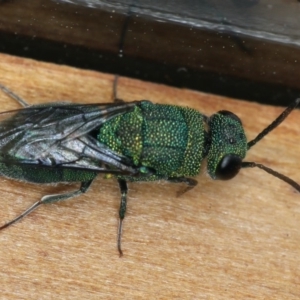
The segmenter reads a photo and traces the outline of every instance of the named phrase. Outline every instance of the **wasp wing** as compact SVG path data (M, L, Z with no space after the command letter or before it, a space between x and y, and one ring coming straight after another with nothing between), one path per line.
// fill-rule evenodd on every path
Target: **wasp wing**
M132 111L139 102L129 102L131 103L105 104L87 104L51 103L44 105L39 105L0 114L0 160L6 163L17 164L17 163L55 167L59 166L61 167L91 170L99 172L108 172L108 167L119 170L121 174L126 173L132 174L136 173L136 168L133 167L131 160L126 157L114 152L104 145L98 142L90 133L98 129L104 123L113 118L128 112Z

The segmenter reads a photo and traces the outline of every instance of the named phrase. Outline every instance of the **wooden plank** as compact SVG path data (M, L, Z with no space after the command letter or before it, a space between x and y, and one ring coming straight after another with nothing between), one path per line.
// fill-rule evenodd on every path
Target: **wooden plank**
M0 28L1 52L30 57L41 60L61 63L134 77L145 78L178 86L183 86L233 97L264 101L268 98L275 103L283 102L289 94L291 99L300 89L299 81L296 75L300 73L299 21L300 4L295 1L270 0L258 1L236 1L228 0L202 1L162 3L158 1L88 1L75 0L69 1L35 0L25 1L1 1Z
M203 174L197 178L199 185L179 198L175 196L180 186L168 183L130 183L128 211L124 224L123 244L124 256L119 258L116 248L116 235L118 219L119 191L115 181L99 178L88 193L71 201L42 207L20 222L0 233L0 262L1 294L4 299L45 299L54 298L95 299L299 299L300 268L298 263L300 254L300 196L293 188L260 170L242 170L237 177L229 181L213 181ZM112 97L112 83L115 76L18 58L1 54L0 59L1 82L32 104L61 100L88 103L109 101ZM118 86L118 97L128 101L139 99L150 99L154 102L191 106L209 115L219 110L233 110L243 121L247 135L251 140L280 113L283 109L245 102L217 96L124 78L120 78ZM300 112L295 110L283 124L252 149L246 160L260 162L283 173L300 182L299 164L300 156ZM1 178L0 190L1 200L0 220L4 222L14 217L42 196L74 189L74 186L46 186L29 184ZM18 108L17 104L0 92L1 111Z

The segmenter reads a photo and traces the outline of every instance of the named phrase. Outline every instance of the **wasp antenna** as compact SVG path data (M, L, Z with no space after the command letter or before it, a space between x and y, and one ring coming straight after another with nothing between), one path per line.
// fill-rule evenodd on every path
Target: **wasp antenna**
M297 107L300 102L300 98L298 98L289 105L275 120L260 133L254 139L247 143L248 150L253 146L265 136L269 133L284 121L287 116Z
M261 164L258 164L254 162L242 162L242 164L241 168L252 168L257 167L276 177L285 182L294 188L299 192L300 192L300 185L290 178L280 173L265 166Z

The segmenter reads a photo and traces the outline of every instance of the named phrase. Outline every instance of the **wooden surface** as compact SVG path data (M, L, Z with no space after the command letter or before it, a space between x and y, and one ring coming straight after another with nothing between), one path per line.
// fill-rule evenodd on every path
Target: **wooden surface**
M237 177L229 182L213 181L203 174L197 178L200 185L177 199L176 194L180 186L168 183L130 183L128 211L124 224L123 239L124 256L119 258L116 247L116 236L118 219L119 191L115 181L99 178L86 195L59 204L45 205L17 224L0 232L0 275L2 299L210 299L300 299L300 231L300 196L293 188L258 169L241 170ZM32 104L61 100L89 103L110 101L114 76L27 60L0 54L0 81ZM219 110L232 110L242 119L249 140L253 138L280 113L282 109L233 100L186 90L182 90L120 77L117 96L125 100L150 99L155 102L191 106L209 115ZM299 164L300 158L300 112L296 111L275 131L254 147L248 155L247 160L260 162L300 182ZM42 196L76 188L71 186L41 186L1 178L0 184L1 202L0 219L3 223L17 215ZM0 98L1 111L19 108L16 103L1 93Z
M298 17L300 13L300 3L295 0L286 1L278 0L213 0L207 1L191 0L187 1L131 0L108 1L94 0L29 0L0 1L0 51L7 53L49 61L141 78L180 87L190 87L198 90L255 100L266 103L279 103L288 96L292 99L300 90L300 82L296 74L300 74L300 23Z

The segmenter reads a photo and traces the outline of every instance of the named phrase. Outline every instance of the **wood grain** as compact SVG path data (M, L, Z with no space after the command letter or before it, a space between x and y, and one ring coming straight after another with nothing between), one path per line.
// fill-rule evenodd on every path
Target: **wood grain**
M295 74L300 74L299 23L300 4L296 1L269 0L259 1L237 1L227 0L203 1L191 3L183 1L176 2L146 1L73 1L34 0L28 1L15 0L0 2L0 50L9 53L18 53L18 55L79 65L101 70L117 70L122 74L129 74L151 78L179 86L193 86L197 89L244 96L262 101L267 90L271 92L270 98L275 102L282 98L283 88L291 94L300 89L300 82ZM264 88L252 94L254 84ZM239 4L243 2L252 4L247 7ZM231 86L235 87L234 93L229 90ZM239 85L232 81L239 80ZM121 49L123 56L119 57Z
M293 188L260 170L242 170L237 177L227 182L213 181L203 174L198 177L199 186L177 199L176 194L180 186L168 183L130 183L128 211L124 224L123 239L124 256L119 258L116 247L116 236L118 219L119 191L115 181L99 178L88 193L73 200L42 207L20 222L0 233L0 262L1 296L6 299L232 299L300 299L300 270L299 266L300 248L300 196ZM86 103L111 101L114 76L8 56L0 54L0 82L8 87L32 104L61 100ZM223 109L234 111L242 120L249 139L253 138L281 112L282 108L269 107L241 101L124 78L119 78L118 97L127 101L139 99L150 99L154 102L191 106L208 115ZM250 151L247 160L260 162L300 182L299 164L300 158L300 112L295 110L285 122ZM0 184L1 202L0 219L3 223L17 215L43 195L75 189L75 186L46 186L29 184L1 178ZM1 111L18 108L17 103L0 93Z

